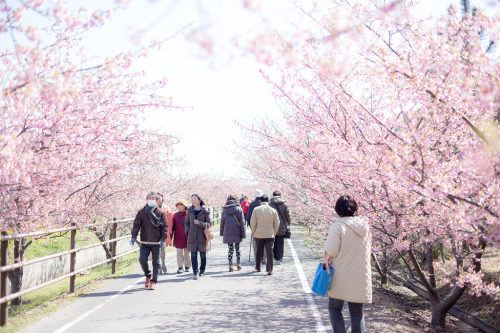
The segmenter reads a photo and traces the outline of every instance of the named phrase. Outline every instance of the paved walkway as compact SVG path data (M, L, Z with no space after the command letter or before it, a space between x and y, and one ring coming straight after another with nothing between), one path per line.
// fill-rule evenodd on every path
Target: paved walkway
M207 256L207 266L206 275L194 281L192 273L176 274L175 252L167 253L167 260L169 273L161 275L155 291L144 290L144 278L140 268L130 274L116 280L49 316L21 332L72 332L223 332L318 332L331 331L327 308L327 298L310 294L309 290L318 261L312 254L298 234L292 230L292 242L285 242L284 264L274 267L274 276L268 276L263 266L263 273L258 273L253 269L255 260L249 261L249 239L242 243L243 269L240 271L228 272L227 247L217 233L212 245L212 251Z

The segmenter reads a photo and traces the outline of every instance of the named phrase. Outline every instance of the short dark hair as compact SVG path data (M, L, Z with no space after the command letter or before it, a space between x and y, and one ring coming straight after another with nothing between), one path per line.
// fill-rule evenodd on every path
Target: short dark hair
M227 201L232 200L237 201L237 197L234 195L232 194L227 197Z
M358 207L358 205L354 199L347 195L342 195L337 201L335 205L335 210L336 212L340 217L353 216L357 215Z
M269 202L269 197L265 194L264 194L260 196L259 199L261 202Z
M273 196L281 196L281 192L277 190L273 192Z

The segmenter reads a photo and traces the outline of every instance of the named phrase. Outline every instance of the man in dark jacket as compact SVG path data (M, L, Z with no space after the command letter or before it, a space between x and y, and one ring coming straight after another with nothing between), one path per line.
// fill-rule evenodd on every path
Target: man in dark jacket
M264 193L260 190L256 190L254 194L255 195L255 199L250 205L248 208L247 214L246 217L247 226L250 226L250 222L252 213L255 208L256 207L260 206L260 196Z
M150 192L147 196L147 204L137 214L132 228L130 244L135 244L139 230L141 234L140 249L140 254L139 261L146 277L145 287L151 290L155 290L158 276L161 270L160 257L160 248L164 248L166 243L168 228L163 210L157 206L158 194L154 192ZM149 271L148 258L150 252L152 256L153 271Z
M270 202L269 206L275 209L278 213L279 218L280 222L280 226L275 238L274 246L273 250L274 254L274 259L278 265L282 263L284 252L284 237L291 223L290 218L290 212L285 199L281 197L281 191L274 191L273 196Z

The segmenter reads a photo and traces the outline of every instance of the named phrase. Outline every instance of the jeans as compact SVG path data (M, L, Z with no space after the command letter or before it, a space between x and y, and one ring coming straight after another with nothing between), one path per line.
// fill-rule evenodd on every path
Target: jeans
M199 272L197 271L203 272L205 271L206 265L206 252L198 252L194 251L196 252L191 252L191 262L193 270L193 272L195 275ZM201 264L198 271L198 253L200 254L201 262Z
M154 245L140 244L140 252L139 261L142 268L145 276L149 278L150 277L152 282L157 282L157 278L159 275L161 269L160 258L160 245ZM152 254L152 265L153 270L152 273L149 269L148 261L148 257L151 252Z
M257 270L260 270L261 266L262 259L264 254L264 248L267 255L266 266L266 271L270 273L273 269L273 250L274 238L256 238L257 247L256 256L256 266Z
M342 313L342 309L344 304L344 300L335 299L330 297L328 307L331 324L333 329L334 333L345 333L346 331L345 325ZM363 313L363 303L356 303L348 302L348 306L350 315L351 325L351 333L365 333L365 325Z
M276 235L275 237L275 241L273 250L274 254L274 259L277 261L282 260L284 255L284 235L280 236L281 235Z

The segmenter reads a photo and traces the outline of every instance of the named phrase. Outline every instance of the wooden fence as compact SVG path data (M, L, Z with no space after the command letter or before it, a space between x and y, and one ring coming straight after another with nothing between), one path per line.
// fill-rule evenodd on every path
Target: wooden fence
M8 316L8 302L14 299L43 288L60 281L69 278L69 292L75 293L75 283L77 275L85 271L107 263L111 263L111 274L115 274L116 270L116 259L138 251L139 247L133 249L117 255L116 251L117 245L117 241L124 239L130 238L130 235L117 237L117 225L133 222L133 219L129 219L115 220L99 224L99 226L107 225L111 225L111 230L109 240L104 241L80 247L77 247L76 241L76 236L77 230L96 226L95 224L78 226L73 224L69 227L39 231L21 234L14 234L10 235L3 231L0 240L0 326L7 326ZM54 279L15 293L7 295L7 286L8 272L12 270L66 255L70 255L70 272ZM69 250L23 262L11 264L8 263L8 251L9 241L28 237L45 236L59 232L67 232L70 231L70 246ZM111 258L77 270L75 270L76 262L76 253L83 250L99 246L105 245L111 243ZM214 225L220 222L221 212L218 210L212 213L212 219Z

